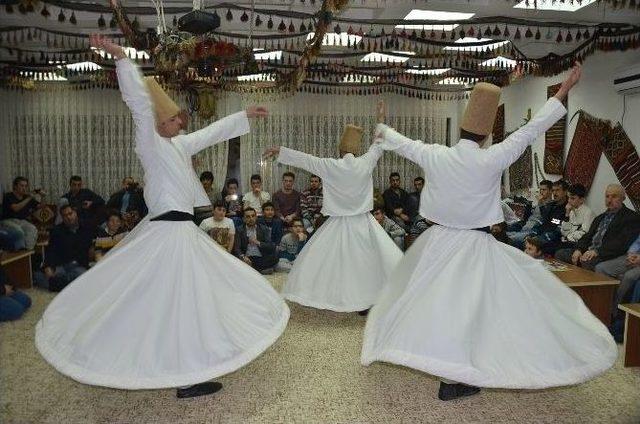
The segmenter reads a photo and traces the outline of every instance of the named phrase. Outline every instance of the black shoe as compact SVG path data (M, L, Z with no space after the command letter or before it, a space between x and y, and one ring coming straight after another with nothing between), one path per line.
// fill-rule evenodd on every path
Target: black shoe
M212 394L222 389L223 385L218 382L206 382L183 388L178 388L176 394L177 398L188 398L201 396L205 395Z
M359 315L362 316L367 316L370 310L370 307L369 309L363 310L358 312Z
M447 401L457 399L463 397L474 395L480 392L480 388L463 384L448 384L441 381L438 396L438 398L443 401Z

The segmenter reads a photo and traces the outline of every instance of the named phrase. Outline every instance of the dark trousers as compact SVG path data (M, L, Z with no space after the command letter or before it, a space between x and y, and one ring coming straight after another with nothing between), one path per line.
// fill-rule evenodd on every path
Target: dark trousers
M270 256L263 256L259 257L253 256L249 256L252 263L252 267L257 270L261 271L268 268L273 268L278 262L278 257L274 255Z
M566 248L564 249L560 249L555 252L555 259L559 260L563 262L571 264L572 262L572 255L575 250L574 248ZM601 260L597 257L587 262L579 262L579 266L582 268L593 271L595 267Z

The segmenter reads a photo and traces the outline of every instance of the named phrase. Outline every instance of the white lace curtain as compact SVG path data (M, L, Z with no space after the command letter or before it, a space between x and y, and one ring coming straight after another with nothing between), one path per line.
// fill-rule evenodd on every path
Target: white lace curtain
M106 199L114 192L120 189L120 181L126 176L132 176L142 182L143 171L134 151L134 127L132 118L118 91L97 89L81 91L59 90L60 85L51 84L49 90L32 92L0 91L0 102L3 112L0 119L2 125L0 146L2 186L5 192L11 189L11 182L14 177L20 175L28 178L32 188L43 188L47 194L46 200L55 203L58 197L68 191L68 183L71 175L80 175L83 179L85 187L92 189ZM194 162L196 171L212 170L216 185L222 188L227 170L228 143L224 142L199 153ZM205 126L208 122L194 116L189 125L189 132Z
M225 104L233 105L259 103L269 106L270 117L253 122L251 134L241 137L241 182L244 192L249 189L248 180L253 173L262 175L264 189L272 193L280 188L282 173L292 170L296 175L296 186L299 191L307 187L309 174L305 171L263 160L262 155L266 147L282 145L321 157L337 157L340 137L346 124L354 124L364 128L364 149L368 148L373 139L377 98L373 96L317 95L299 94L293 97L281 99L253 96L238 96L228 95L224 100ZM387 107L387 124L409 137L429 142L445 144L447 140L447 120L457 113L456 102L415 100L402 96L383 96ZM383 190L388 184L388 177L391 172L399 172L406 188L413 190L412 182L415 177L422 175L421 169L411 162L393 153L384 153L374 173L374 186Z

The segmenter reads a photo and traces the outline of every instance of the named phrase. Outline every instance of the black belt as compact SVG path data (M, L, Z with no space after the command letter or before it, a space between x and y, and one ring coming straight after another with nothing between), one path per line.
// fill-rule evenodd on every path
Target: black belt
M492 235L490 226L485 226L487 227L474 228L469 230L475 231L479 231L484 232ZM432 224L435 225L439 225L441 224L435 223Z
M149 221L191 221L193 222L195 218L193 214L186 213L181 211L172 211L167 212L153 218Z

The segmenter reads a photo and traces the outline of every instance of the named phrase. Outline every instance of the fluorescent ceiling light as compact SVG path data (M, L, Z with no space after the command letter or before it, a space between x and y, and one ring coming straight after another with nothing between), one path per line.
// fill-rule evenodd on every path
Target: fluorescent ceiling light
M132 47L122 47L128 57L134 56L140 59L149 59L150 55L146 51L142 50L137 50ZM109 54L102 50L91 47L91 49L104 58L112 59L112 55Z
M395 56L382 53L373 52L364 56L360 61L371 62L373 61L378 62L394 62L401 63L406 62L410 58L406 57Z
M503 56L498 56L498 57L487 60L481 63L481 65L488 66L503 66L501 67L511 66L513 67L517 65L517 61L512 59L501 57Z
M260 53L254 53L255 60L273 60L275 59L280 60L282 56L283 52L284 51L278 50L280 51L275 51ZM263 49L258 49L261 50Z
M459 39L455 41L455 44L459 44L461 46L450 46L444 47L444 50L452 50L456 51L458 50L473 51L484 50L485 48L491 50L495 49L503 45L508 43L510 41L505 41L497 42L480 46L465 46L465 44L481 42L487 42L493 40L486 38L479 39L472 37L464 37L466 38Z
M256 74L246 75L241 75L237 77L238 82L239 81L250 81L254 82L263 81L275 81L275 78L273 74L261 73Z
M376 76L374 76L357 74L355 75L345 75L342 81L344 83L371 83L375 82L380 78Z
M574 12L591 4L596 2L598 0L583 0L579 2L575 0L572 2L566 0L563 2L556 0L537 0L535 3L534 0L528 0L528 6L527 4L527 0L524 0L512 7L515 8L527 9L542 10L548 10L570 12Z
M440 75L445 73L449 71L451 69L449 68L443 68L439 69L408 69L404 72L411 74L424 75Z
M51 72L47 73L46 73L38 75L37 77L31 78L32 79L36 81L67 81L67 79L55 73ZM19 72L23 76L27 76L27 72L23 71Z
M324 35L322 45L329 46L346 46L356 44L361 41L362 37L354 34L349 35L349 34L345 32L338 33L327 33ZM310 32L307 37L307 41L311 40L315 36L315 32Z
M86 70L93 71L98 70L103 68L97 64L93 62L79 62L77 63L64 65L60 66L60 65L57 67L61 69L66 68L75 71L86 69Z
M407 20L431 20L444 21L467 20L473 17L476 14L472 13L451 12L413 9L402 19ZM452 25L397 25L396 28L413 29L440 30L451 31L459 26L456 24Z
M443 85L466 85L477 81L479 79L475 78L471 78L469 82L464 82L461 78L453 77L449 77L451 78L446 78L438 82L438 84Z

